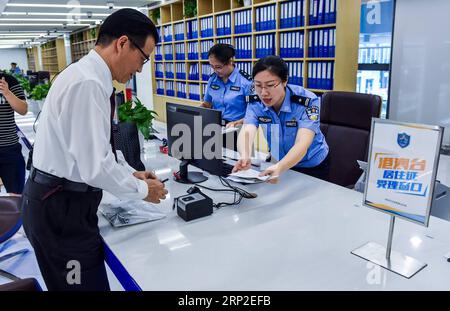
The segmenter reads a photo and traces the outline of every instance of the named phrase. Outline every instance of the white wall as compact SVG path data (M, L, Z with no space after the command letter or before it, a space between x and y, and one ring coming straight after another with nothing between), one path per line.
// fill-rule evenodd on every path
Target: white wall
M16 62L20 68L21 69L26 73L26 70L28 70L28 64L27 60L26 51L25 49L0 49L0 69L5 69L9 70L11 66L10 65L11 62Z
M137 96L146 107L153 110L153 91L152 86L153 72L151 62L147 62L143 67L142 72L136 74L136 80Z
M391 80L389 118L395 120L445 126L443 145L450 145L450 17L450 0L434 0L430 1L416 0L397 0L396 2Z

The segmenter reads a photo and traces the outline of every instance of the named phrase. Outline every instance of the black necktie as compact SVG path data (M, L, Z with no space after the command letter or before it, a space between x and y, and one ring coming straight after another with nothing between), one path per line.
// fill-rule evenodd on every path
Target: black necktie
M110 142L112 149L113 152L115 156L116 162L117 160L117 155L115 146L114 133L114 124L113 120L116 106L115 99L115 88L110 98L111 109L110 124Z

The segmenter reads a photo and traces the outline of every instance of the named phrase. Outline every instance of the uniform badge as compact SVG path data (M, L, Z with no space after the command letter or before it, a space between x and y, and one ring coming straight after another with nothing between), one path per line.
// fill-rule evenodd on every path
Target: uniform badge
M240 91L241 88L237 86L231 86L230 89L232 91Z
M313 107L306 108L306 112L309 119L313 121L317 121L319 117L319 108L315 106L311 106Z
M286 121L286 127L297 127L297 125L298 125L296 120L294 119L290 121Z
M291 98L291 102L293 102L302 105L306 107L308 107L311 100L312 99L307 97L296 95L292 95Z
M271 123L272 121L273 120L269 117L262 116L258 117L258 121L262 123Z
M220 86L216 84L212 84L211 87L213 90L219 90L220 88Z

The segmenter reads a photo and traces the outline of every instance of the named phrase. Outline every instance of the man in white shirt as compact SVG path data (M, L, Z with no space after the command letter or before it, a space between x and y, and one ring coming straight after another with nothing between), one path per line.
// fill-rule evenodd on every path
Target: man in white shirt
M149 18L139 11L131 9L121 9L110 15L101 26L95 48L79 61L63 70L53 84L45 101L35 140L32 171L25 187L22 206L25 231L35 251L41 272L49 290L110 290L104 264L104 252L98 226L97 209L102 197L102 189L124 199L142 199L149 202L158 203L165 198L167 191L162 183L151 172L137 172L128 165L120 154L116 154L113 141L111 123L114 111L113 104L113 79L125 84L136 72L141 72L143 64L147 62L159 38L156 28Z

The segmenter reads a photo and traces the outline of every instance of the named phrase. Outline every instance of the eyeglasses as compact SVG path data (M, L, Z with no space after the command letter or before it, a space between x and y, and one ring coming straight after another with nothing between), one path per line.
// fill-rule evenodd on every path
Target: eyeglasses
M272 91L282 83L282 81L277 82L279 83L273 84L269 84L265 86L257 85L253 83L253 88L258 92L260 92L265 89L269 92L271 92Z
M146 55L142 49L130 38L129 37L130 42L138 49L144 58L143 65L147 63L150 59L150 56Z

